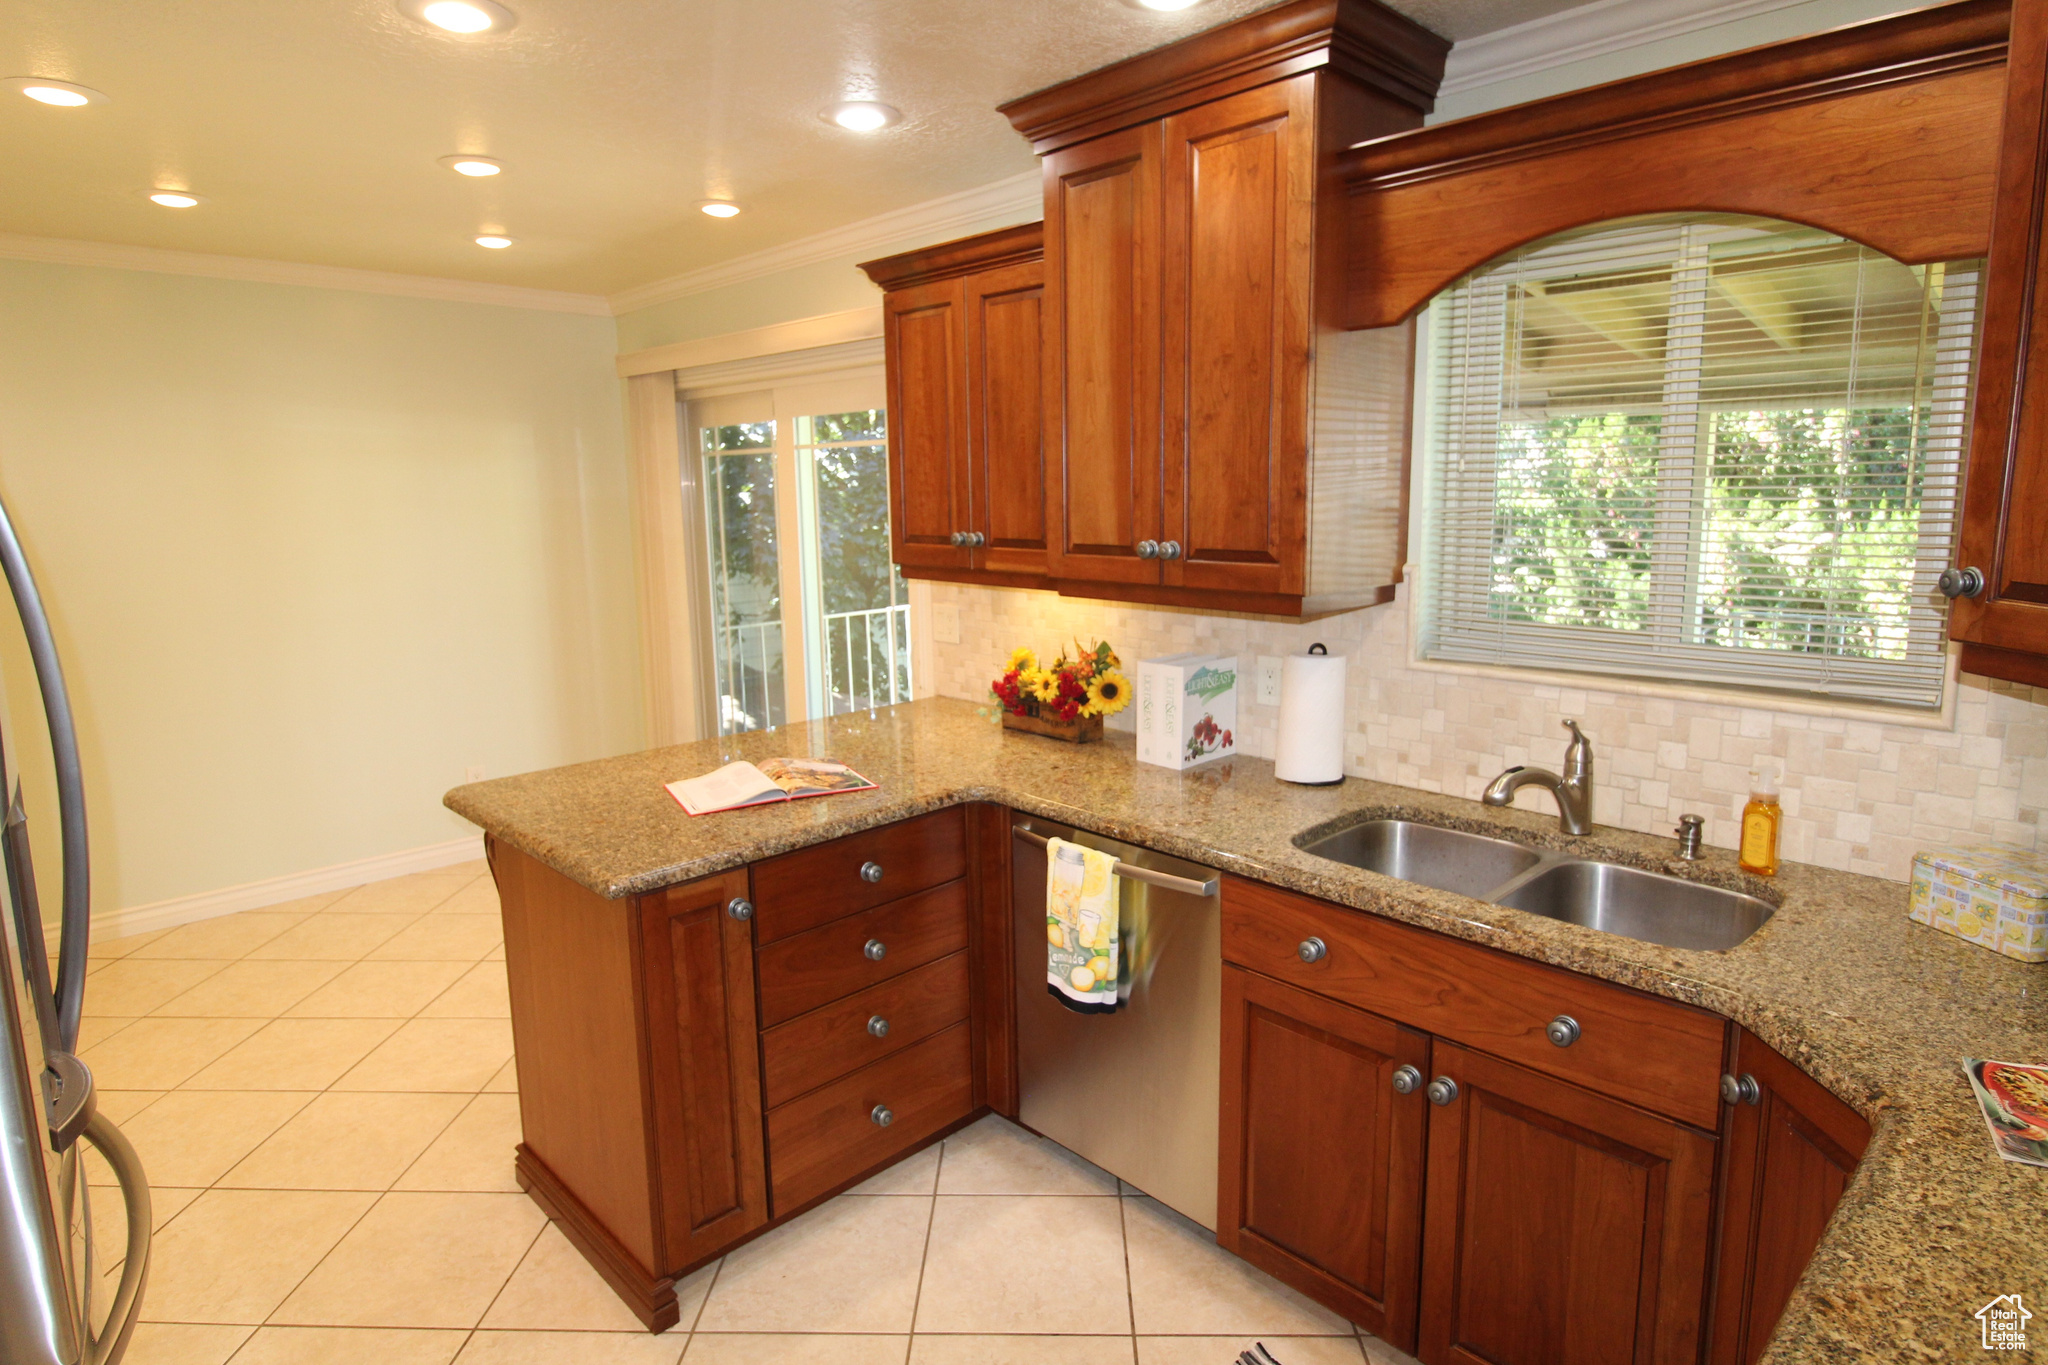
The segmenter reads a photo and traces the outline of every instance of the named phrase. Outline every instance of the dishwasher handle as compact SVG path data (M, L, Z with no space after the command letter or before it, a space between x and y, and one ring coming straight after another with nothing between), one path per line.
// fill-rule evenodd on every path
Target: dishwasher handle
M1220 878L1213 874L1201 881L1143 868L1119 861L1115 875L1184 894L1201 897L1215 897L1219 893ZM1047 837L1034 831L1027 825L1012 826L1013 836L1043 849L1049 842Z

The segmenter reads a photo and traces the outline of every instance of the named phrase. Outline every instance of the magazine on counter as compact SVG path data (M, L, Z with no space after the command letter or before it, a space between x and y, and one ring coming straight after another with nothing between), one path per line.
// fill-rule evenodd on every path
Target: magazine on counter
M688 814L697 816L725 810L815 796L874 789L878 785L840 763L825 760L775 757L758 763L736 762L699 777L664 784L666 789Z
M1998 1155L2006 1160L2036 1166L2048 1166L2048 1067L2008 1062L1964 1058L1963 1066L1972 1086Z

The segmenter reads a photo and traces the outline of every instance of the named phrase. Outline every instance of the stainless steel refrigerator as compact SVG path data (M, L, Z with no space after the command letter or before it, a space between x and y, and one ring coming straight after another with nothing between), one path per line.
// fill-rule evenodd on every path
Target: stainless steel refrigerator
M54 762L62 856L62 888L56 970L52 972L17 772L21 736L9 732L0 746L0 793L11 793L0 838L7 893L0 901L0 959L7 979L0 993L0 1246L0 1365L112 1365L125 1353L147 1278L151 1225L149 1191L134 1151L116 1127L96 1110L91 1074L75 1055L85 986L90 906L85 809L74 726L47 618L6 508L0 504L0 561L26 637ZM103 1249L93 1246L90 1184L84 1171L85 1147L97 1150L117 1179L127 1222L118 1285L103 1319L91 1310Z

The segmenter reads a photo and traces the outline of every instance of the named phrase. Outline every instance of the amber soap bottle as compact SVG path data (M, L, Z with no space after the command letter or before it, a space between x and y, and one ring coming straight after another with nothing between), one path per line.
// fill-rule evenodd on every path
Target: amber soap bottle
M1762 770L1750 772L1751 795L1742 812L1739 851L1739 865L1743 871L1762 876L1774 876L1778 869L1782 812L1778 792L1778 779L1775 774Z

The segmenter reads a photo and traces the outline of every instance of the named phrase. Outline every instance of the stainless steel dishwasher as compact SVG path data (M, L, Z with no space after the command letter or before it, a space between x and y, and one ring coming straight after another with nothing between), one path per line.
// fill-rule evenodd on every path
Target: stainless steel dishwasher
M1214 1231L1217 1187L1220 1014L1220 896L1216 871L1022 813L1012 816L1012 899L1016 952L1017 1026L1021 1122ZM1043 846L1049 835L1108 852L1119 858L1120 980L1129 983L1122 1006L1112 1014L1082 1014L1063 1007L1047 988L1045 918L1047 862Z

